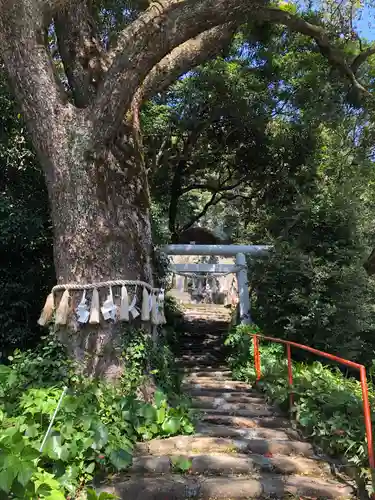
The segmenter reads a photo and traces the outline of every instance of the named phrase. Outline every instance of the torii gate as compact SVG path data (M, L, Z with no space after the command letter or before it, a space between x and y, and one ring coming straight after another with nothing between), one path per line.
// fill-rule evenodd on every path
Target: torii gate
M238 282L239 304L240 320L241 324L251 324L250 299L248 291L248 281L247 277L248 271L245 254L254 255L266 254L272 247L268 245L197 245L193 243L190 244L178 244L166 245L162 247L162 251L169 255L191 255L226 256L235 256L236 261L236 265L228 264L175 264L171 266L172 271L179 273L187 272L196 273L236 273Z

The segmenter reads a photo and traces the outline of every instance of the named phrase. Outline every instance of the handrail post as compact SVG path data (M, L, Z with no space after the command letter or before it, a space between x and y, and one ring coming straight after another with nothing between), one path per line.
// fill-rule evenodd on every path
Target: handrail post
M294 402L294 396L292 391L293 385L293 377L292 364L291 351L291 347L289 343L287 343L286 346L287 355L288 369L288 375L289 395L289 408L291 412Z
M258 381L261 377L259 345L259 338L269 341L286 345L288 364L288 384L290 389L289 396L290 408L294 403L294 395L292 391L293 381L293 377L291 351L291 347L298 348L324 357L353 368L359 371L362 392L363 410L366 436L369 465L371 476L373 492L370 499L375 500L375 458L371 414L366 373L365 366L355 362L341 358L338 356L301 344L292 341L288 341L269 336L253 334L254 354L254 363Z
M256 381L260 380L261 376L261 366L260 359L259 342L258 338L256 334L254 334L253 337L254 358L254 366L256 374Z
M373 443L371 412L369 401L367 379L365 366L360 366L360 381L362 390L363 408L364 417L366 434L367 442L368 456L373 490L371 498L375 498L374 492L375 490L375 461Z

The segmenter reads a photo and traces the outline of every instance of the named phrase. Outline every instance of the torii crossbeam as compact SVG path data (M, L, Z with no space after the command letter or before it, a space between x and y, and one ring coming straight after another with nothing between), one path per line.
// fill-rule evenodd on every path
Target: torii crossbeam
M234 272L237 276L239 296L239 308L241 324L248 324L252 323L250 311L250 300L248 288L248 281L247 277L248 271L245 254L252 255L260 255L265 254L273 247L268 245L198 245L192 243L188 244L179 244L165 245L160 249L165 253L169 255L198 255L229 256L236 256L236 265L225 265L225 272ZM200 273L201 272L205 273L210 272L214 273L219 272L223 266L219 265L195 264L179 264L174 266L174 270L178 272L184 271Z

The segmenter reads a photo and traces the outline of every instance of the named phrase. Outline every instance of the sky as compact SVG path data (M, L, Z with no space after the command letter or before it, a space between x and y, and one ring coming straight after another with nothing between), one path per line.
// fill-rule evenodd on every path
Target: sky
M367 39L371 41L375 40L375 22L374 7L365 7L361 15L361 19L356 23L359 34L362 38Z

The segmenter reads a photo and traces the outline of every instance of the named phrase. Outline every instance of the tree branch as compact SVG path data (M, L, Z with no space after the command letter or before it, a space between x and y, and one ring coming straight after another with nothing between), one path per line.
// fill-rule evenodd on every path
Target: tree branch
M105 60L105 55L98 36L94 19L91 12L92 8L90 0L85 0L72 4L69 8L61 9L55 14L55 27L58 43L59 52L61 56L70 87L71 87L76 106L81 108L86 106L92 99L96 92L99 83L106 65Z
M155 94L164 90L182 75L192 68L218 55L219 51L226 47L229 43L235 31L235 24L228 23L214 27L185 42L174 49L157 64L151 70L136 93L136 99L140 102L147 100Z
M97 142L109 139L114 133L123 115L124 110L128 110L135 92L150 70L179 45L207 30L226 22L243 23L248 15L253 19L286 25L292 30L313 38L316 42L321 52L333 66L337 67L361 95L369 95L368 91L358 82L342 51L333 46L328 35L321 26L314 25L291 13L275 8L266 8L263 0L159 0L153 4L119 35L117 48L110 53L111 66L98 94L94 109L93 131L95 143L95 131Z
M181 228L179 229L179 233L181 233L185 231L195 224L196 222L206 214L210 207L217 205L223 198L221 197L217 198L218 193L216 191L211 197L211 198L204 206L200 213L194 217L186 224Z
M295 15L279 9L272 8L256 9L253 15L255 19L283 25L287 27L293 31L301 33L314 39L319 48L320 52L325 56L331 65L335 67L347 78L359 95L364 96L372 96L360 83L356 78L355 73L346 60L344 53L333 45L328 35L322 26L314 25Z
M10 78L12 86L18 100L22 106L28 128L43 165L48 171L49 161L54 160L53 155L58 156L64 146L61 132L64 128L63 123L74 117L74 112L67 103L67 97L62 88L57 81L50 53L45 44L44 36L43 13L40 7L24 0L0 0L0 40L1 54Z
M361 52L356 56L351 65L351 69L355 75L358 71L361 65L371 56L375 54L375 46L373 46Z
M225 180L223 184L216 186L218 187L210 186L209 184L197 183L192 184L182 189L181 194L186 194L186 193L196 189L199 189L211 192L216 193L216 194L232 190L242 184L246 178L245 176L238 181L234 184L227 186L223 185L229 180L229 178Z
M251 12L259 5L264 5L265 0L159 0L153 4L119 35L117 48L110 53L111 66L108 71L97 97L94 109L93 132L95 142L101 143L105 140L111 138L121 120L124 110L128 110L132 99L136 91L150 70L177 46L218 25L234 21L243 22L245 15Z

